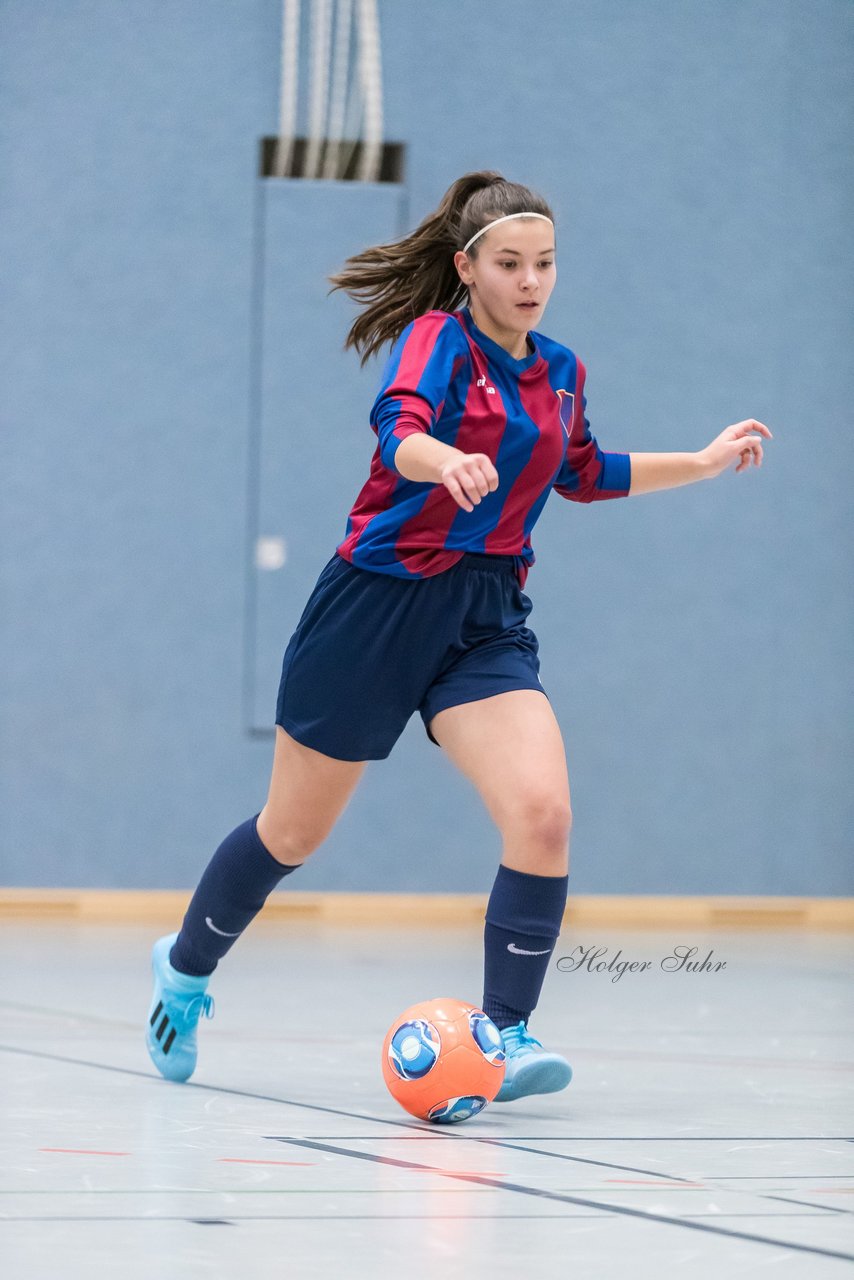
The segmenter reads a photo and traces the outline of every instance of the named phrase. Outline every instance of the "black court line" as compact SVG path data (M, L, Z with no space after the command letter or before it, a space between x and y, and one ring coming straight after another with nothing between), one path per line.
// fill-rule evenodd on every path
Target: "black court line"
M635 1218L648 1222L675 1226L731 1238L847 1261L854 1261L854 1254L850 1254L729 1229L708 1224L570 1195L478 1175L437 1170L428 1165L360 1152L302 1139L273 1137L275 1141L383 1165L434 1173L458 1181L545 1199L553 1202L576 1205L610 1214Z
M183 1087L187 1088L291 1106L301 1109L343 1116L398 1128L417 1129L417 1134L395 1135L397 1139L421 1140L425 1137L447 1139L487 1141L513 1149L514 1144L505 1143L500 1139L490 1138L486 1135L467 1135L455 1133L439 1134L404 1121L392 1120L334 1108L222 1086L208 1085L198 1082L188 1081L183 1083ZM23 1049L16 1046L0 1045L0 1051L22 1056L83 1066L118 1074L132 1076L159 1084L162 1078L152 1073L40 1051ZM854 1139L822 1136L793 1138L779 1137L718 1137L707 1139L699 1137L681 1138L665 1137L643 1137L619 1138L611 1135L606 1138L591 1137L545 1138L540 1136L528 1140L541 1141L662 1141L666 1142L681 1141L832 1141L837 1140L850 1141ZM629 1210L621 1206L614 1206L612 1211L657 1221L670 1222L678 1226L683 1220L666 1218L660 1215L648 1214L638 1210ZM854 1255L838 1254L797 1245L784 1246L804 1251L815 1252L828 1256L846 1258L854 1261ZM626 1171L642 1171L582 1158L561 1157L583 1163L597 1164ZM851 1211L825 1206L814 1205L807 1202L791 1201L819 1211L847 1213ZM376 1157L355 1152L345 1153L357 1158L398 1163L386 1157ZM602 1209L597 1203L564 1196L560 1197L569 1203L588 1204ZM657 1177L666 1176L669 1181L687 1182L689 1180L661 1174L657 1171L643 1171ZM524 1193L526 1189L507 1183L492 1183L485 1184L517 1190ZM274 1136L273 1140L295 1143L301 1141L307 1146L314 1145L308 1141ZM742 1237L768 1243L776 1243L761 1237ZM532 1188L527 1190L528 1194L550 1195ZM697 1229L716 1230L710 1227L702 1227L698 1224ZM556 1155L554 1153L542 1152L538 1154ZM365 1140L361 1135L357 1140ZM406 1167L424 1167L412 1165Z
M825 1206L768 1194L758 1189L754 1191L749 1188L725 1188L717 1185L718 1181L715 1175L706 1175L701 1180L689 1179L656 1170L633 1169L629 1167L611 1164L607 1162L573 1156L562 1152L540 1150L534 1147L522 1146L515 1141L506 1141L485 1136L478 1139L481 1144L497 1148L513 1150L576 1163L596 1165L601 1167L644 1173L671 1183L680 1183L695 1187L699 1190L720 1190L731 1194L745 1193L754 1195L762 1199L780 1200L785 1203L800 1204L830 1213L846 1215L854 1211L835 1206Z
M0 1223L62 1222L66 1223L85 1222L181 1222L204 1225L226 1223L233 1226L242 1222L273 1221L325 1222L330 1221L471 1221L475 1220L490 1221L520 1220L537 1221L577 1221L600 1220L603 1214L573 1214L559 1213L515 1214L511 1213L491 1214L468 1213L462 1214L364 1214L338 1214L303 1215L299 1214L233 1215L228 1219L191 1218L179 1215L131 1215L41 1216L1 1216ZM765 1216L775 1218L782 1216L778 1214L755 1215L751 1214L725 1215L739 1217ZM786 1214L785 1218L817 1217L815 1214ZM699 1218L705 1215L692 1215Z
M829 1206L824 1206L785 1196L779 1196L771 1194L758 1192L759 1198L777 1201L782 1203L802 1206L814 1209L825 1209L826 1211L844 1215L849 1215L854 1214L854 1210L848 1209L843 1207ZM724 1190L730 1189L720 1188Z
M383 1140L422 1141L426 1139L445 1141L476 1141L503 1144L503 1139L483 1135L436 1131L438 1127L414 1124L403 1120L396 1120L223 1086L187 1081L178 1087L274 1103L299 1109L361 1120L397 1129L410 1130L407 1134L383 1135ZM31 1058L82 1066L123 1075L129 1075L159 1085L166 1083L158 1074L41 1051L25 1049L16 1046L0 1045L0 1051ZM572 1135L565 1138L537 1136L527 1140L548 1142L658 1141L662 1142L687 1141L828 1141L843 1140L824 1135L820 1138L767 1138L705 1138L641 1137L621 1138L610 1135L606 1137L580 1137ZM645 1172L657 1177L666 1177L671 1181L689 1181L654 1171L643 1171L625 1166L566 1156L566 1158L626 1171ZM333 1140L364 1141L377 1140L375 1135L338 1136ZM821 1209L825 1206L810 1206Z
M826 1134L809 1136L794 1135L790 1136L748 1135L725 1136L713 1135L706 1136L662 1135L629 1135L625 1136L605 1135L575 1135L562 1137L533 1135L519 1140L568 1142L604 1142L608 1141L623 1142L627 1141L658 1142L805 1142L832 1141L850 1141L854 1142L854 1138Z
M783 1136L721 1136L717 1135L688 1137L677 1135L582 1135L548 1136L539 1134L514 1136L515 1141L560 1142L695 1142L810 1142L827 1141L854 1142L854 1138L833 1135L803 1136L799 1135ZM432 1137L443 1140L461 1139L470 1137L447 1126L447 1132L438 1132L441 1126L430 1126L428 1130L421 1127L416 1135L394 1135L384 1140L395 1141L417 1141ZM321 1134L305 1136L325 1140L348 1141L370 1141L376 1135L360 1134L337 1135ZM477 1135L482 1141L491 1135ZM500 1108L506 1104L495 1104ZM830 1175L808 1175L825 1177Z
M504 1139L485 1135L474 1137L481 1144L505 1150L512 1150L546 1156L553 1159L559 1159L577 1164L597 1166L601 1168L637 1173L671 1182L693 1185L696 1181L656 1170L629 1166L551 1151L542 1151L532 1147L520 1146L516 1140L508 1141Z
M646 1060L685 1065L715 1065L734 1066L757 1065L762 1067L854 1072L854 1061L817 1062L813 1060L783 1060L772 1058L747 1058L735 1056L722 1056L711 1058L707 1055L687 1054L668 1054L657 1051L624 1051L576 1045L573 1052L600 1060L616 1058L629 1061ZM0 999L0 1009L4 1008L82 1022L110 1025L138 1031L139 1023L110 1016L100 1016L85 1012ZM286 1043L351 1043L350 1038L342 1037L316 1037L289 1039ZM246 1037L240 1032L218 1028L215 1032L218 1039L229 1040ZM256 730L249 728L246 732L270 736L267 730Z
M154 1069L150 1072L61 1055L0 1044L0 1051L27 1057L87 1067L112 1073L132 1076L160 1086L164 1084L183 1089L204 1091L275 1103L305 1110L339 1116L397 1128L416 1129L416 1124L402 1120L397 1120L315 1104L223 1086L189 1080L178 1084L164 1080Z

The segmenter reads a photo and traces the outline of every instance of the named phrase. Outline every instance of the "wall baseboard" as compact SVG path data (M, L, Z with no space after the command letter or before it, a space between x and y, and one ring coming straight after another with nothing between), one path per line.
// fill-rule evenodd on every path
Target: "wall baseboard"
M717 929L740 928L804 928L854 930L854 898L820 898L735 896L570 895L564 921L567 926L644 928L689 927ZM297 920L348 925L441 925L482 924L487 898L480 894L445 894L291 892L274 896L264 909L263 921ZM155 890L99 890L0 888L0 919L115 924L162 922L177 927L189 901L191 891Z

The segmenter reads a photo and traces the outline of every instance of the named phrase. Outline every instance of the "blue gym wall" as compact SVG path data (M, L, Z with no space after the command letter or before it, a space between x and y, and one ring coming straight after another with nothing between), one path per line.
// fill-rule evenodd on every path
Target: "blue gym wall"
M851 66L854 8L847 0L548 0L526 7L507 0L382 0L386 134L408 148L404 188L258 180L258 139L276 132L280 27L279 0L7 0L0 11L0 287L3 296L0 551L0 884L27 886L191 887L221 836L265 802L279 661L308 590L339 539L374 446L366 418L379 370L340 352L351 304L325 295L323 276L347 253L412 227L462 171L491 166L543 190L557 208L560 279L542 328L575 348L588 366L589 418L606 449L696 450L729 423L755 415L775 430L763 470L662 494L584 507L553 496L534 534L537 563L529 580L544 680L566 737L576 818L570 888L576 892L845 894L852 892L848 657L851 403ZM372 764L333 835L299 876L301 889L486 891L500 842L473 791L426 738L416 715L389 760ZM288 560L277 572L254 566L259 535L284 538Z

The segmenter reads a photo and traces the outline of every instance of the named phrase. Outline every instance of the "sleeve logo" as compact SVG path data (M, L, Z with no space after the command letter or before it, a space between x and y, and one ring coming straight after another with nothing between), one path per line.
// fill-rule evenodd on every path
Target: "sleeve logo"
M558 389L556 393L559 400L559 412L560 420L568 436L571 432L572 423L574 414L575 394L564 389Z

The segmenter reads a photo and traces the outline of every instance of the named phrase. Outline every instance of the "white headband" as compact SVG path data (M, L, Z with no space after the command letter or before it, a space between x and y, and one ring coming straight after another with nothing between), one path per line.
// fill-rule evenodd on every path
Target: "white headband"
M464 247L463 252L467 252L471 245L481 236L494 226L512 219L523 217L533 217L552 222L551 218L536 212L521 212L503 216L489 223L485 226L472 237Z

